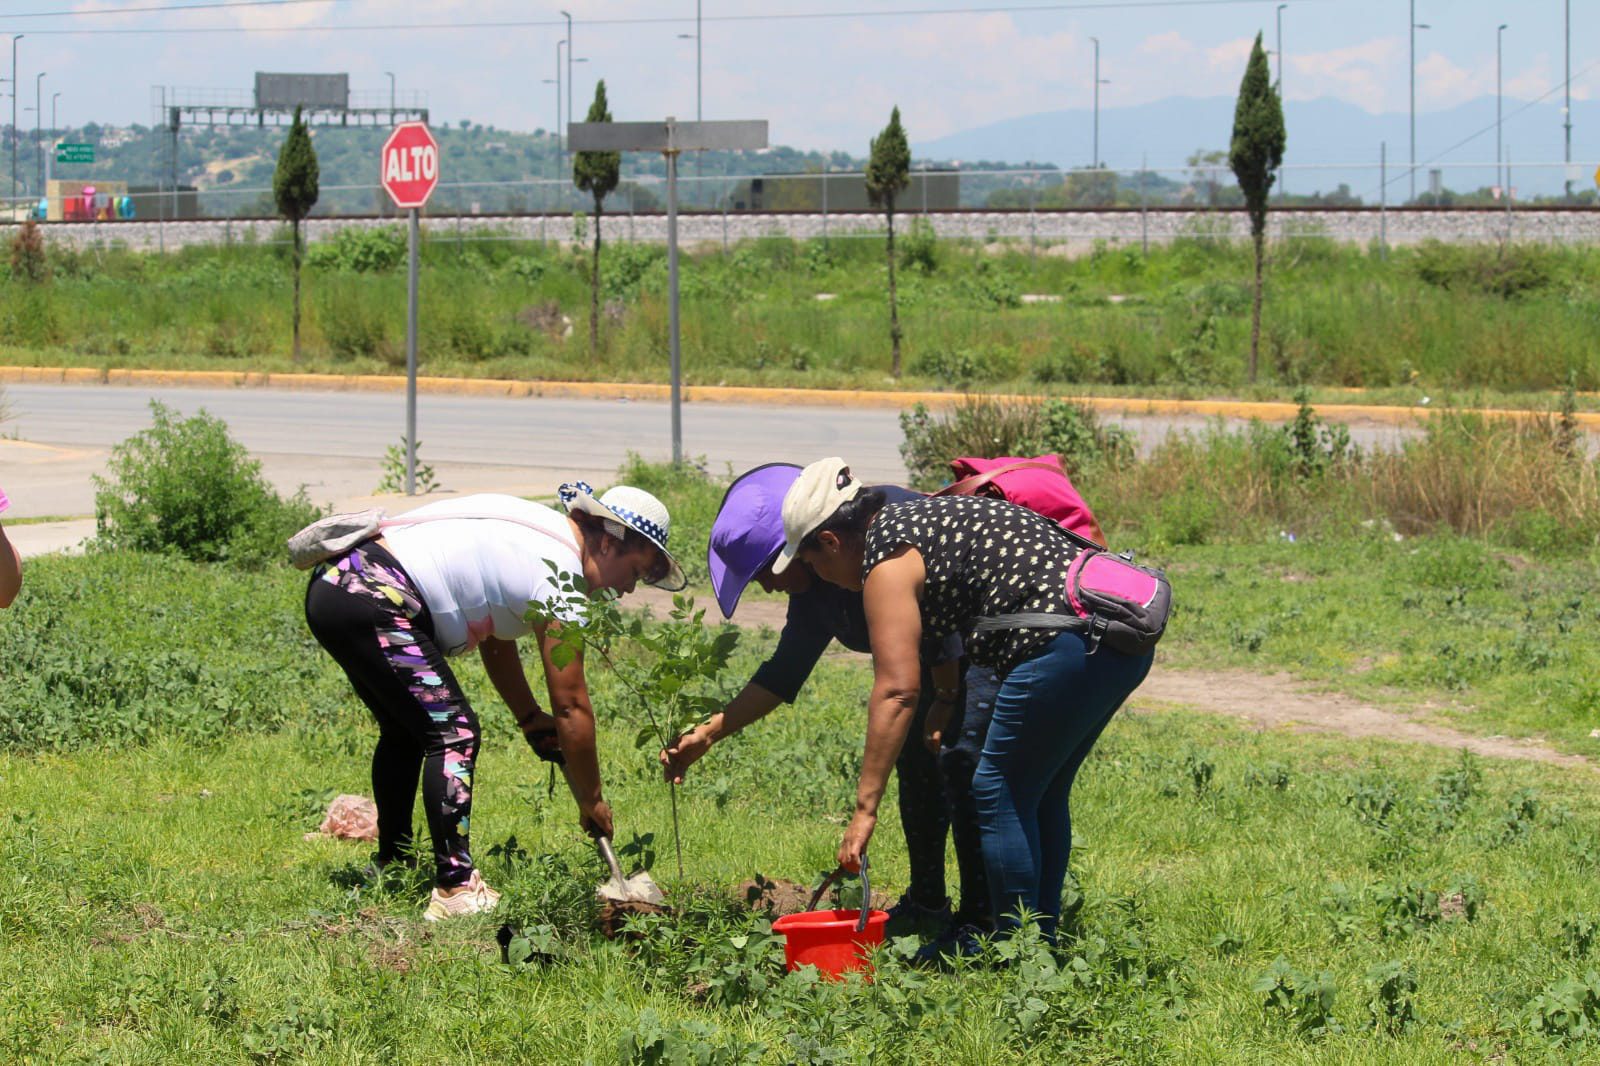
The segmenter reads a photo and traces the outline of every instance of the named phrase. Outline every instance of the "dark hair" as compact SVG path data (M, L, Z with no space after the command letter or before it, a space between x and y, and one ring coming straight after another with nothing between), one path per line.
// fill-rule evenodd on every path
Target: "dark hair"
M799 551L810 551L819 549L819 533L831 532L842 538L863 536L869 524L886 503L887 497L883 491L873 488L865 488L862 492L839 506L833 514L803 539L798 547Z

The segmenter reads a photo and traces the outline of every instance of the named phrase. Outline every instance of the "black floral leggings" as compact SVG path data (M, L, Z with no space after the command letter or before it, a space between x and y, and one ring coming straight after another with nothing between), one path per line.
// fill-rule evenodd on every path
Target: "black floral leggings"
M377 860L380 864L408 856L412 843L411 815L420 777L434 853L437 883L444 888L466 883L474 869L468 846L474 764L481 738L478 719L434 639L430 619L409 577L389 552L370 541L315 569L304 602L308 624L315 638L343 668L354 689L375 718L380 729L371 769L379 832Z

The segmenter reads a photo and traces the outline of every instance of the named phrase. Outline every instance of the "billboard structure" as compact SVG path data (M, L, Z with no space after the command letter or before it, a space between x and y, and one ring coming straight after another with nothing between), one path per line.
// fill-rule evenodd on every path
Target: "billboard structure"
M315 74L256 72L253 90L194 90L154 85L150 93L155 125L168 131L170 178L171 204L158 203L156 212L142 213L142 217L178 218L178 138L182 126L224 127L229 126L283 127L291 124L296 107L302 109L302 119L307 125L322 127L392 127L407 121L428 122L429 113L423 93L395 94L392 80L388 92L351 93L348 74Z
M257 72L255 76L254 98L257 109L292 110L298 105L310 110L342 111L349 108L349 74L297 74Z

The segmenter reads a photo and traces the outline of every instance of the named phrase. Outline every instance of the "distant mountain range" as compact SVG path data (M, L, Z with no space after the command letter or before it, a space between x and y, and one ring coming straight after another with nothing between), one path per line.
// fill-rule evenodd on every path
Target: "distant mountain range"
M1386 140L1390 178L1391 200L1408 192L1405 169L1409 150L1408 113L1372 114L1345 102L1326 99L1286 104L1287 165L1319 168L1286 172L1287 185L1295 192L1330 191L1342 182L1367 200L1377 200L1380 144ZM1143 164L1175 174L1197 150L1226 150L1232 134L1233 98L1173 98L1136 107L1100 108L1100 158L1107 167L1135 170ZM1070 109L1013 118L927 141L913 141L917 158L959 161L966 167L983 160L1013 165L1030 162L1068 167L1086 167L1092 159L1093 114L1091 109ZM1495 98L1482 97L1446 111L1417 114L1417 190L1427 190L1427 161L1440 155L1445 187L1462 191L1495 184ZM1550 195L1562 191L1563 168L1529 168L1524 163L1559 163L1563 158L1561 99L1528 106L1506 99L1502 141L1512 160L1512 183L1522 195ZM1587 161L1576 180L1577 189L1593 189L1595 164L1600 158L1600 102L1573 103L1573 158ZM911 134L915 134L914 116L907 115Z

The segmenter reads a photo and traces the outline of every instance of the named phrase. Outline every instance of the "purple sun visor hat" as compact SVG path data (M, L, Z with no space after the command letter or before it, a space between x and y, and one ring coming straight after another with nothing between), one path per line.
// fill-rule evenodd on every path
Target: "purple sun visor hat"
M774 463L755 468L741 475L730 485L720 506L711 531L708 553L709 572L718 604L725 618L731 618L743 592L752 579L769 564L785 541L781 504L787 491L798 478L802 468L794 464Z

